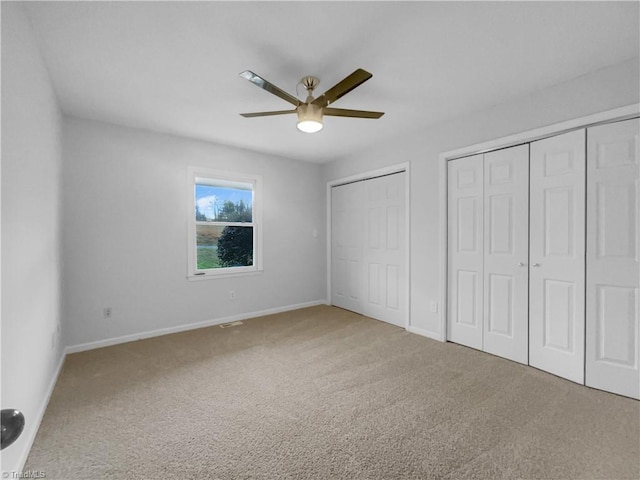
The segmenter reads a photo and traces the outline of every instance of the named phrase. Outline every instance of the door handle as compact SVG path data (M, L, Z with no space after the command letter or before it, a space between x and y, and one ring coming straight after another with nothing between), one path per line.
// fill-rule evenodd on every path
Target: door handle
M518 267L525 267L526 265L525 263L521 262L519 262L518 265Z
M536 263L534 263L533 262L532 267L540 267L540 264Z

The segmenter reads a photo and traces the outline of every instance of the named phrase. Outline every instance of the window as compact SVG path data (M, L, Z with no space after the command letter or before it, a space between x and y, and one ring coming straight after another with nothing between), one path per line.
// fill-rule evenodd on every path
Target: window
M259 209L259 177L239 175L192 168L190 172L189 251L189 277L206 277L259 271L261 259Z

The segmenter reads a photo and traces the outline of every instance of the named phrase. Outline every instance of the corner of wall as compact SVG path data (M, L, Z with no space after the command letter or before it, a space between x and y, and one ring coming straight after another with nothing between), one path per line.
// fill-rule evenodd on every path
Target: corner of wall
M2 256L1 260L2 280L2 407L22 410L26 421L25 429L16 442L1 451L2 468L8 478L14 478L23 468L63 363L64 355L61 337L61 167L62 163L61 140L61 115L54 90L27 15L19 2L2 2Z

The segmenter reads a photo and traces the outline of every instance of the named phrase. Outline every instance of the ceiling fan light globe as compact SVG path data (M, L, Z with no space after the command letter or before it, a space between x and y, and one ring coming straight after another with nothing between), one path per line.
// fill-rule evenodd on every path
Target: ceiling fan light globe
M301 131L307 133L314 133L319 131L323 128L322 115L322 108L312 104L309 103L303 104L297 107L297 115L298 119L297 128Z
M323 124L321 122L314 120L302 120L297 122L297 128L301 131L307 133L315 133L319 131L323 128Z

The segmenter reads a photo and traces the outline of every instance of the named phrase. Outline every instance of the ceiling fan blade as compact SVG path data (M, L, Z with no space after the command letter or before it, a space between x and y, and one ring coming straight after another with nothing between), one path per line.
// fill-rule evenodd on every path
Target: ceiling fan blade
M261 88L279 97L295 106L299 106L302 102L295 97L289 94L258 75L248 70L238 74L242 77Z
M366 118L377 119L384 115L384 112L365 111L357 110L344 109L334 108L330 108L328 107L323 109L323 114L326 116L338 116L345 117Z
M358 69L335 85L313 101L313 104L321 107L325 107L331 104L363 83L372 77L372 74L362 69Z
M273 111L264 112L248 113L241 113L240 115L246 118L249 118L267 116L280 115L287 114L296 113L296 109L291 109L293 110Z

